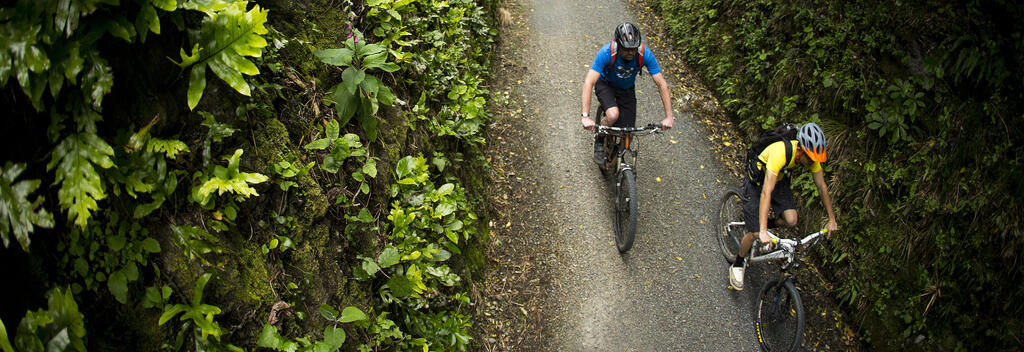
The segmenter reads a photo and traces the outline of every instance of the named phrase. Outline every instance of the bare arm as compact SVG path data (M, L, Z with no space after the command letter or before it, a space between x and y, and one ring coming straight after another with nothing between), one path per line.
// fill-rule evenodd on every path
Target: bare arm
M591 97L593 90L595 84L600 77L600 73L590 68L583 82L581 102L581 112L589 114L591 102ZM581 122L584 128L588 130L592 130L595 124L592 118L581 116Z
M770 209L771 200L771 196L779 176L770 170L766 170L763 182L758 210L759 234L759 238L762 243L767 243L771 240L767 233L768 217Z
M674 123L674 117L671 104L671 95L669 87L662 73L658 73L650 76L658 88L665 112L665 117L661 123L664 129L668 129L672 127Z
M838 227L829 192L828 191L828 187L823 176L823 171L813 172L812 177L822 198L829 220L826 228L830 233L838 230Z

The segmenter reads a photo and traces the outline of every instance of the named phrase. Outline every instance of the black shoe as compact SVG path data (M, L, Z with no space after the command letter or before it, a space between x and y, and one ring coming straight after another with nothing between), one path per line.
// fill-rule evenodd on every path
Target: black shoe
M604 150L603 146L604 140L603 136L597 135L599 136L595 136L594 145L594 162L599 165L603 165L606 159Z

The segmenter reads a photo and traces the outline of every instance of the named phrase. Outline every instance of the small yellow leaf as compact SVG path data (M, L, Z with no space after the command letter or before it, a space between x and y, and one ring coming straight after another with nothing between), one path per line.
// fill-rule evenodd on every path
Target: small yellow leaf
M703 225L707 224L705 223L707 222L703 219L699 221L701 222L700 223Z
M682 261L682 258L677 256L677 257L674 258L678 261Z
M670 143L673 144L678 144L678 141L671 139L670 138Z
M706 193L702 193L703 198L706 199L707 199Z
M658 183L662 182L661 178L660 177L656 177L656 182L658 182Z
M703 169L706 167L704 165L700 165L700 168Z
M214 211L212 215L214 219L219 221L223 219L222 218L223 214L221 212L217 211Z
M726 141L728 142L724 142L723 144L728 147L729 146L733 145L731 144L733 143Z

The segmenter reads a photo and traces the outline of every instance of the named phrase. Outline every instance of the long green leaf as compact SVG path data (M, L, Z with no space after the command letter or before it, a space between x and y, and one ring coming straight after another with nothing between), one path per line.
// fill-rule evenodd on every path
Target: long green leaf
M9 243L9 237L13 232L13 237L19 242L23 250L28 252L30 243L29 234L33 232L35 226L46 228L53 227L53 219L51 214L41 207L44 198L40 195L33 203L28 200L29 195L37 189L42 181L36 180L26 180L16 181L18 177L25 169L25 165L7 162L0 171L0 237L6 249Z
M269 33L265 26L268 10L261 9L258 5L246 12L246 1L238 1L226 4L221 1L206 1L199 3L194 1L186 3L185 7L206 12L208 17L203 20L192 54L186 55L182 49L180 66L185 67L191 66L189 96L189 107L193 110L205 88L205 81L195 77L200 76L205 72L195 73L208 67L220 78L241 94L248 96L252 90L242 75L255 75L259 73L258 68L245 57L259 57L267 43L262 35Z
M93 132L95 128L94 122L100 118L95 113L90 111L79 115L78 119L93 121L78 121L84 125L85 130L68 136L54 149L46 170L56 170L55 185L59 185L58 198L61 208L68 211L68 218L80 227L84 228L87 224L92 211L99 209L97 201L104 199L106 195L102 181L95 167L109 168L114 166L111 156L113 156L113 149Z

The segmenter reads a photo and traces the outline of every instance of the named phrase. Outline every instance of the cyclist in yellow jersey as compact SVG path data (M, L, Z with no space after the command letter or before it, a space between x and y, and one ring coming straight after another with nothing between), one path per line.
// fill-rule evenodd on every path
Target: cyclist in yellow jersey
M770 144L758 156L757 173L763 173L763 179L753 180L754 175L748 175L744 187L744 211L746 234L743 238L736 260L729 270L730 283L737 290L742 290L745 265L745 258L749 253L755 238L759 239L762 244L770 244L770 237L767 232L769 225L792 227L797 224L796 202L790 186L789 174L799 166L808 168L821 197L828 216L827 229L829 233L837 231L838 227L820 162L826 161L826 143L822 129L816 123L807 123L800 127L797 134L797 140L781 141ZM776 224L769 224L769 207L782 217L773 220ZM787 154L793 155L791 160L787 160ZM790 148L791 152L787 153L786 148Z

